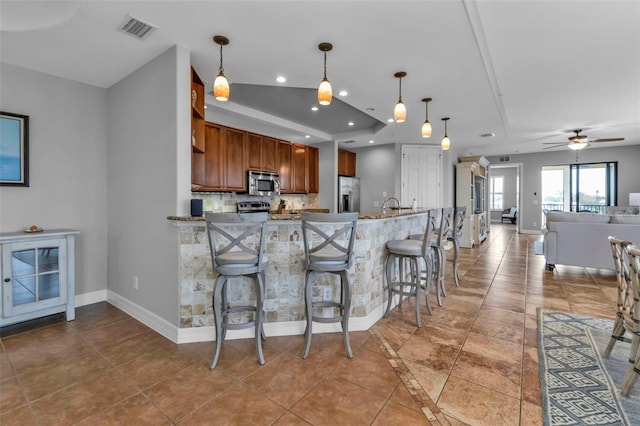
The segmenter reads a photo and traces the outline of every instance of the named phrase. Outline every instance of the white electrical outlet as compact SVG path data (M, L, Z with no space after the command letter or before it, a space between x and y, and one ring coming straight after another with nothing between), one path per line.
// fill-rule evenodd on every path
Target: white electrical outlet
M330 301L332 298L332 291L331 287L327 286L328 287L324 287L323 292L323 301Z
M532 226L533 225L535 228L537 226L537 222L533 222Z
M382 191L382 195L383 197L387 197L387 191Z
M373 203L373 207L379 207L380 205L379 201L374 201Z
M133 288L134 290L138 290L139 286L139 280L138 276L133 275Z

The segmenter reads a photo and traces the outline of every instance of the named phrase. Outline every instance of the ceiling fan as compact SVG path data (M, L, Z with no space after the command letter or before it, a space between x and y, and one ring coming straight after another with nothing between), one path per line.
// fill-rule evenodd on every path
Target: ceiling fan
M576 134L568 138L570 142L567 144L566 142L558 143L550 142L552 143L545 143L543 144L554 145L542 149L550 149L566 145L569 148L573 150L578 151L586 147L592 143L608 142L621 141L625 138L616 138L594 139L589 140L587 135L581 135L582 129L577 129L572 131Z

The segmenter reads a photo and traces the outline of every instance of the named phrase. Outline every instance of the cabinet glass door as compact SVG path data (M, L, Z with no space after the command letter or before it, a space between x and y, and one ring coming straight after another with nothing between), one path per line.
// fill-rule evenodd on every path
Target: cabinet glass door
M60 286L60 282L65 282L66 274L64 259L66 255L65 239L52 239L39 241L16 243L10 245L10 250L3 251L3 266L7 268L4 272L4 298L5 316L18 314L31 309L34 303L43 306L56 304L66 297L65 288Z

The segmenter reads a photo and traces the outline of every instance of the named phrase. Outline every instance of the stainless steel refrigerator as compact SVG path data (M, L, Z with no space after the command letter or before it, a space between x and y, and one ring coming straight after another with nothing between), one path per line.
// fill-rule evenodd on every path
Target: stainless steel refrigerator
M338 179L338 213L347 212L360 212L360 179L351 177L339 176Z

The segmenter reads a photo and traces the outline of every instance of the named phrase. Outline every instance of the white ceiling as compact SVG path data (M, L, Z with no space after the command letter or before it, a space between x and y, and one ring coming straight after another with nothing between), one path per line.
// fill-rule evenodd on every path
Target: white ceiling
M279 106L288 102L286 96L274 98L270 111L258 110L233 102L233 85L230 102L221 103L208 96L208 119L290 140L313 143L328 139L353 140L349 148L388 143L438 143L445 131L440 117L451 117L447 128L451 141L461 154L495 155L541 151L544 142L566 142L573 129L580 128L591 138L624 137L626 141L598 144L605 147L640 143L640 0L574 0L507 0L269 1L149 1L0 1L0 61L101 87L107 88L175 44L189 48L192 64L210 89L219 64L219 47L211 42L215 34L227 35L231 43L224 48L224 70L232 84L277 86L276 75L285 75L287 87L315 89L322 77L323 56L317 44L330 41L334 47L327 57L327 74L335 93L344 89L350 94L340 100L386 124L382 130L354 132L335 130L336 123L314 126L279 116ZM129 14L159 27L146 40L140 40L118 31ZM409 113L406 123L387 123L398 96L397 70L408 72L402 83L402 97ZM425 118L424 97L433 97L428 114L434 128L432 139L420 138L420 127ZM313 95L306 102L309 115L315 100ZM494 138L480 138L483 133L496 133Z

